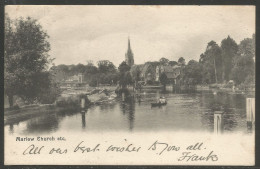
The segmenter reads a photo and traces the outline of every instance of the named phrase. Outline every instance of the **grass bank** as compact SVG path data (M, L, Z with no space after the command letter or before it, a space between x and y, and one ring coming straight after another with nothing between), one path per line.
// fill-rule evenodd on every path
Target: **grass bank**
M81 107L77 106L57 107L56 105L29 105L31 106L24 107L14 110L5 110L4 120L4 124L6 125L9 124L18 123L18 122L27 120L32 118L37 117L42 115L51 114L64 111L76 111L81 109L79 108Z

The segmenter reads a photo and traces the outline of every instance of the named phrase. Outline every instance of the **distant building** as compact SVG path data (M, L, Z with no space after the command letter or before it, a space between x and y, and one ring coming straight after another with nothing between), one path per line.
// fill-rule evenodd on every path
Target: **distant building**
M125 61L127 65L132 66L134 65L134 55L131 49L130 43L130 39L128 37L128 47L127 51L125 55Z
M154 74L155 74L153 66L150 64L145 64L141 66L141 79L146 82L150 81L154 81L155 77L154 79Z
M176 66L178 65L172 66L167 66L159 65L161 66L157 66L156 69L156 81L160 81L159 78L160 80L160 75L163 73L165 73L169 81L174 82L176 85L176 79L177 79L181 72L181 66Z
M83 74L79 73L78 75L74 75L68 78L64 81L60 82L60 88L67 89L78 89L83 87L83 89L85 85L86 87L86 83L84 82L83 81Z
M80 73L77 75L72 76L65 81L65 82L70 83L82 83L83 81L83 75Z

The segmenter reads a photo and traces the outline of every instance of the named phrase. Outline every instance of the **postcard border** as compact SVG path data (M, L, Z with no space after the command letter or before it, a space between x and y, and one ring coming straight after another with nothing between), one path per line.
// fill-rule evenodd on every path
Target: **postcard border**
M259 8L254 0L190 0L177 0L173 1L167 0L159 0L161 1L153 0L148 1L146 0L129 0L125 1L121 0L90 0L86 1L82 0L40 0L6 0L0 2L0 25L4 25L4 6L7 5L255 5L256 7L256 65L258 65L260 65L259 55L257 58L258 53L260 53L260 47L257 45L259 41L259 37L258 33L260 28L259 23ZM4 116L2 115L0 119L1 127L0 133L1 137L0 153L0 167L5 169L10 168L18 169L25 168L29 169L33 168L40 169L51 168L49 169L64 168L68 169L73 168L90 168L94 169L101 168L162 168L195 168L193 169L202 168L223 168L223 166L172 166L165 165L161 166L151 165L147 166L133 165L118 165L120 166L112 165L73 165L47 165L43 166L37 165L33 166L29 165L4 165ZM246 166L224 166L230 168L255 168L260 167L260 142L260 138L259 128L260 120L258 115L256 113L255 140L255 167ZM0 62L1 67L0 72L2 78L1 83L2 88L0 92L1 96L1 109L4 114L4 98L3 100L4 92L4 53L4 27L0 26L0 53L1 57ZM256 76L256 87L260 80L260 76ZM256 88L256 103L259 97L259 93ZM260 66L258 67L256 66L256 75L260 70ZM260 110L260 104L256 104L256 110Z

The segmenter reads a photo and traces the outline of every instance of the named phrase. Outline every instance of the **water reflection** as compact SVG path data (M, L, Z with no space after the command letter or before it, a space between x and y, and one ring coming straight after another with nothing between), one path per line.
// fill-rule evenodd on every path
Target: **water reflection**
M9 127L9 133L13 134L14 132L14 128L13 124L10 124Z
M201 91L190 91L189 93L181 92L177 93L176 91L170 92L168 91L162 92L158 90L146 90L133 97L128 98L123 102L118 100L91 107L87 109L83 112L78 109L70 109L64 110L51 114L47 113L35 118L20 122L20 125L16 124L10 124L5 126L9 134L16 133L39 133L54 132L60 130L71 130L71 131L83 129L82 132L93 131L103 131L112 130L117 131L121 130L134 132L135 131L147 131L174 130L203 131L214 132L214 111L222 111L223 113L224 132L231 132L238 131L247 132L246 114L246 106L245 95L237 94L231 94L223 92ZM166 106L151 108L151 103L161 96L166 97L168 102Z
M32 133L45 132L56 131L58 127L60 117L55 114L51 116L43 116L36 118L31 119L27 122L26 126L27 130L28 133Z
M121 112L124 114L122 115L126 115L128 120L129 126L129 131L132 131L134 127L135 111L135 97L130 97L126 99L127 100L123 102L123 100L120 104L120 106Z
M210 127L211 131L214 129L212 125L214 121L214 111L221 111L225 114L223 116L224 130L228 131L232 131L233 129L237 127L241 127L241 128L245 126L246 111L245 96L237 94L233 94L233 95L222 92L213 93L209 92L204 92L206 93L202 93L200 99L200 103L201 107L205 108L206 112L202 114L202 122L206 127Z
M81 111L82 123L82 128L83 130L86 126L86 121L85 114L87 113L87 109L83 111Z

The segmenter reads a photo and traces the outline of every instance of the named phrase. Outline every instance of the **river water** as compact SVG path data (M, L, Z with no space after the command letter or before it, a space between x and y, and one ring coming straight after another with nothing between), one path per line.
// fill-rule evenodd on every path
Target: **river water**
M116 100L97 106L93 106L85 110L84 113L76 111L64 112L58 112L51 114L42 114L41 116L17 123L5 126L5 133L9 135L18 134L24 135L31 134L43 134L54 133L60 131L67 131L71 132L75 131L86 132L104 132L113 131L136 132L140 131L145 132L172 131L214 132L214 111L220 109L224 112L223 116L224 126L224 132L238 132L247 133L246 119L246 97L244 94L228 93L225 92L201 91L186 93L162 92L158 90L147 90L141 92L141 99L139 100L133 97L124 102L120 100ZM151 107L151 103L156 101L156 99L161 96L167 97L167 106L157 107Z

